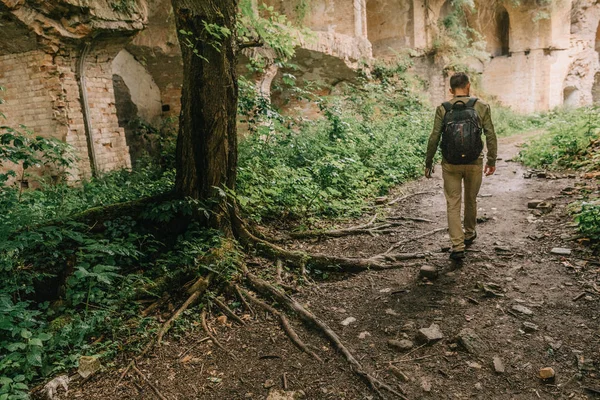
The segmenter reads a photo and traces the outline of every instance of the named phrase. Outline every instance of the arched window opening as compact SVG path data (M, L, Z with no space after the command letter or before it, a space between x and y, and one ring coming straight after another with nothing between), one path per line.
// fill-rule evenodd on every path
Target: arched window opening
M502 7L497 14L497 36L499 43L499 50L498 55L503 56L509 55L510 51L510 17L506 9Z

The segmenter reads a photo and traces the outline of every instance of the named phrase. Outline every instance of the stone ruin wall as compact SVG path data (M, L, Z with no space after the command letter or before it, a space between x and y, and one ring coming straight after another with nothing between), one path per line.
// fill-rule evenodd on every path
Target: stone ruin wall
M170 0L139 0L134 10L124 15L111 8L108 0L0 0L0 85L8 89L3 95L6 102L0 109L8 118L7 125L14 126L23 123L40 135L58 138L74 145L80 158L75 178L91 176L94 164L99 172L131 166L131 160L140 156L143 148L132 127L137 119L156 126L167 118L176 118L180 110L180 96L183 71ZM554 6L544 9L545 17L540 19L540 7L530 0L523 0L518 8L512 1L496 2L477 0L477 13L468 15L469 24L485 38L489 58L482 60L471 58L468 66L477 73L477 96L495 100L520 112L546 111L558 106L581 106L600 102L600 0L558 0ZM319 112L306 103L290 101L285 92L270 90L279 84L284 73L291 72L300 80L314 80L330 87L340 81L354 79L361 62L392 60L399 54L409 54L415 64L414 71L428 83L428 95L434 104L448 97L448 81L444 67L448 60L432 51L443 19L451 11L450 0L311 0L306 15L298 15L298 1L264 0L267 5L308 27L313 34L302 38L294 61L299 70L287 71L272 64L262 76L253 76L261 93L289 111L310 118ZM92 141L86 129L77 67L85 43L92 43L85 64L86 85Z
M133 35L144 27L145 15L145 3L140 3L125 16L107 6L106 1L66 0L43 1L29 0L0 0L0 85L7 89L1 95L5 102L0 107L0 111L7 117L1 124L17 128L21 123L40 136L57 138L74 146L79 161L71 173L73 180L91 176L94 169L99 173L116 169L132 167L124 129L119 126L115 101L112 66L113 60ZM87 96L89 112L84 114L83 92ZM78 74L81 68L86 82L82 87ZM87 43L85 62L80 64ZM90 130L86 129L86 115ZM45 171L51 175L56 171Z

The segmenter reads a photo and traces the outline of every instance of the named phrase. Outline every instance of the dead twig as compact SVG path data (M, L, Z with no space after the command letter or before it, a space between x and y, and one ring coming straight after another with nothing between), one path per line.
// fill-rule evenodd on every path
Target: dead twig
M279 318L281 326L284 331L293 343L302 351L310 355L317 360L322 363L322 359L303 342L292 327L289 321L285 315L266 303L257 298L244 289L240 289L244 295L257 305L273 315L278 318Z
M133 365L133 369L142 379L145 383L149 385L158 397L162 400L168 400L158 389L155 385L151 383L147 377L138 369L136 365Z
M292 298L269 283L253 275L244 267L246 277L252 286L258 291L266 295L271 296L279 302L283 304L296 313L299 317L312 326L316 326L329 340L334 345L336 349L342 353L356 374L365 380L376 393L381 397L383 397L379 389L384 389L401 399L408 400L406 397L386 384L380 381L365 371L359 362L345 346L339 337L330 327Z
M428 194L432 194L435 192L428 191L426 192L417 192L399 197L387 203L387 206L391 206L399 202L406 200L410 198L419 195Z
M397 242L390 247L384 254L388 254L390 253L397 248L404 245L424 238L438 233L447 230L447 228L439 228L432 231L427 232L423 234Z

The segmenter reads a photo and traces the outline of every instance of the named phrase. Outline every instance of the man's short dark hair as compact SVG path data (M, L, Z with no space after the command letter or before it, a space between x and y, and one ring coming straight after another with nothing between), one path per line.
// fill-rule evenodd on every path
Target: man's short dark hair
M456 73L451 77L450 81L450 85L452 90L461 89L465 88L470 82L469 76L466 73L462 72L458 72L460 73Z

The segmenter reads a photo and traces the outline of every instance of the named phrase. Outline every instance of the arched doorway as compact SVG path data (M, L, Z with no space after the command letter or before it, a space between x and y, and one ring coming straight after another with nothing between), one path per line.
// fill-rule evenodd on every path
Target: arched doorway
M510 17L506 8L500 7L497 13L496 19L497 27L497 37L499 45L498 47L497 56L505 56L509 55L510 51Z
M413 9L413 0L401 0L392 2L384 0L368 0L366 4L367 8L367 32L368 38L373 47L373 56L378 57L394 54L394 52L404 48L411 48L414 43L413 30L414 32Z

